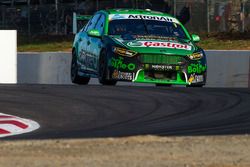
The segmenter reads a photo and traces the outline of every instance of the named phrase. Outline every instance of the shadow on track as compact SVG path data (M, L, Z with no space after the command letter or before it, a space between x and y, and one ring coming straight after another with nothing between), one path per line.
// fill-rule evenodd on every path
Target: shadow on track
M208 88L175 88L118 86L114 87L98 86L77 86L73 85L69 86L43 85L0 85L0 100L1 112L35 120L41 125L40 129L34 132L18 136L7 137L3 139L43 139L66 138L117 137L139 135L179 136L208 135L225 135L246 134L250 134L250 89L230 89Z

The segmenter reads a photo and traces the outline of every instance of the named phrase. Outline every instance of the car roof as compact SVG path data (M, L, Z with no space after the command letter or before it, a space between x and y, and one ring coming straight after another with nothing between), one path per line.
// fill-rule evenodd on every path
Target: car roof
M172 15L165 13L157 11L153 11L149 9L144 9L146 10L142 9L107 9L109 10L104 10L102 11L108 14L108 15L111 14L139 14L154 15L162 16L173 17Z

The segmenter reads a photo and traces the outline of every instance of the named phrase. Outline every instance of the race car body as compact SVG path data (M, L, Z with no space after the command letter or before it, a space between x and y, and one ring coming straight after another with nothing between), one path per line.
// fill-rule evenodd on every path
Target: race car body
M155 11L145 10L140 10L112 9L108 10L98 11L80 31L76 35L73 45L72 54L71 77L73 83L82 84L87 84L91 77L98 77L101 84L108 85L114 85L118 81L126 81L150 83L165 85L174 85L201 86L205 85L206 79L206 74L207 68L205 52L195 44L201 39L196 35L190 35L181 23L175 18L169 15Z

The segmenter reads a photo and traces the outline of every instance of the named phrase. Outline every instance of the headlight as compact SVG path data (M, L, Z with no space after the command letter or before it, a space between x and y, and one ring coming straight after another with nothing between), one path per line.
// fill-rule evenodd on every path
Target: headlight
M202 58L204 56L202 52L196 52L198 53L194 53L190 55L187 56L192 60L198 60Z
M126 48L113 47L112 50L113 52L119 55L128 57L132 57L137 54L137 52L125 49Z

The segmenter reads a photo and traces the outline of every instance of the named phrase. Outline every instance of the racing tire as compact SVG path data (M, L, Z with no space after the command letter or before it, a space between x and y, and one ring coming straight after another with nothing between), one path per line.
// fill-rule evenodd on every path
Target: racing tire
M72 54L71 70L71 79L72 83L73 83L81 85L87 85L89 83L90 77L83 77L78 75L78 71L77 58L75 51L75 49Z
M116 85L117 81L115 80L108 80L107 77L108 70L107 63L108 63L107 60L107 53L104 51L102 51L99 59L99 63L98 74L99 83L101 83L103 85Z

